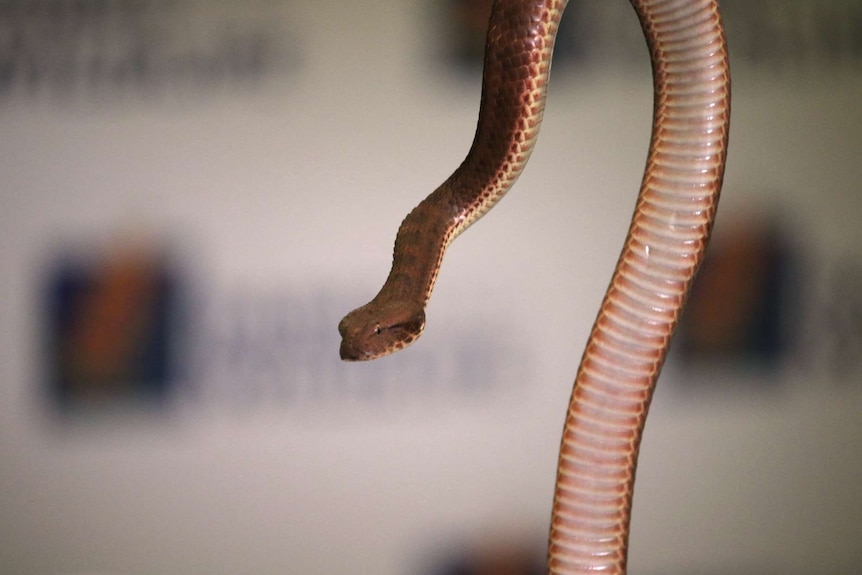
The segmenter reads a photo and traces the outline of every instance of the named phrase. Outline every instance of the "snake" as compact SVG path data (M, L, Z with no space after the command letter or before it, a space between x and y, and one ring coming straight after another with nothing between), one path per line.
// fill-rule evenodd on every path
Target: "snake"
M726 36L717 0L630 0L643 30L651 60L654 92L651 140L637 202L625 242L584 351L567 410L558 458L547 558L549 574L625 574L630 522L638 453L653 392L693 280L703 259L713 225L725 171L730 121L730 74ZM371 360L407 347L421 335L425 326L425 313L445 252L455 238L491 209L507 193L522 172L534 148L543 117L556 35L567 0L495 0L486 39L479 117L473 143L464 161L444 182L405 217L397 233L391 269L380 291L370 302L348 313L339 324L341 358L348 361Z

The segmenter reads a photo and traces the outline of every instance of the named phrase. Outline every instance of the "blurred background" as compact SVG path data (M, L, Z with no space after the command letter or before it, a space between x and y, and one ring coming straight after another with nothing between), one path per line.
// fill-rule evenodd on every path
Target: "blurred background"
M456 168L471 144L479 100L481 46L489 2L446 0L249 2L14 0L0 3L0 572L13 574L293 573L405 575L541 572L560 433L577 363L628 226L649 140L652 89L646 49L629 3L572 0L564 19L543 130L532 160L512 194L452 247L439 280L422 340L401 354L370 364L343 364L338 358L338 320L374 295L388 272L394 235L403 216ZM631 572L650 574L849 574L862 570L862 194L862 3L855 1L724 0L734 79L731 148L715 241L655 397L641 454L630 553Z

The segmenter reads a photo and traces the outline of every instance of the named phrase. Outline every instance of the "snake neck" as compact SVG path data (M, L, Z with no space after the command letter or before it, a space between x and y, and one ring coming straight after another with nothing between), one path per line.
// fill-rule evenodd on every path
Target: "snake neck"
M400 226L396 239L391 272L375 300L407 300L425 305L430 297L444 253L454 239L487 212L509 191L521 174L533 151L543 117L555 35L567 0L536 0L525 10L524 0L496 0L486 41L480 111L472 146L464 161L452 175L408 215Z
M422 202L407 215L399 228L394 247L392 268L383 286L373 301L381 302L402 301L418 304L424 308L431 295L445 251L453 238L453 220L458 219L454 213L441 212L439 205L446 203L445 198L450 195L448 181Z
M400 350L414 342L423 332L425 324L425 307L435 284L440 263L453 234L452 219L439 209L438 204L448 196L448 185L444 184L410 213L401 224L396 239L391 270L382 288L369 303L350 312L338 325L342 338L340 350L341 359L352 361L371 360Z

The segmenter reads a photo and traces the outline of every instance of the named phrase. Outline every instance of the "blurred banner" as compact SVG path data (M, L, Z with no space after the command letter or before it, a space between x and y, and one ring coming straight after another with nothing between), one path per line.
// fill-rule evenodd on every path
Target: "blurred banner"
M200 95L215 90L248 89L276 73L284 73L296 63L296 48L278 20L273 21L274 5L268 2L250 1L242 11L228 2L199 2L174 0L133 1L11 0L0 5L0 94L5 98L40 96L60 105L93 99L110 100L133 94L143 94L153 97L173 97L188 93Z

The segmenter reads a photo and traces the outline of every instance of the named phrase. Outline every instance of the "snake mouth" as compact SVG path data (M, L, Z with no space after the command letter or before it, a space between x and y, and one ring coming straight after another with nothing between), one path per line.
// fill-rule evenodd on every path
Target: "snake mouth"
M405 348L412 344L422 332L418 333L411 333L410 335L394 341L389 341L385 347L379 347L367 346L368 341L356 340L346 336L343 338L340 345L339 353L342 360L351 362L368 361L377 359L392 354Z
M341 359L345 361L357 362L358 361L366 361L374 359L379 356L377 356L366 350L361 350L350 344L349 340L342 340L339 351Z

